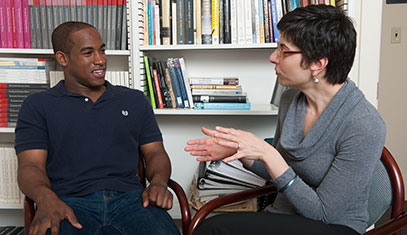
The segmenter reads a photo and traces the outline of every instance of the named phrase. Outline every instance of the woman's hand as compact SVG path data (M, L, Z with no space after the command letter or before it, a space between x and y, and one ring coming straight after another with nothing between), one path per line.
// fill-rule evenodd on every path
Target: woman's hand
M218 141L216 142L222 146L236 149L238 151L231 156L224 159L225 162L229 162L235 160L244 158L246 160L260 160L264 161L264 157L271 154L269 153L277 152L274 148L262 139L251 133L240 130L237 130L232 128L216 127L216 131L214 135Z
M236 152L236 147L231 147L223 146L218 144L219 138L214 137L216 131L205 128L202 128L202 132L210 138L206 138L190 140L187 143L188 146L183 150L190 152L191 156L201 156L196 159L199 161L205 161L220 160L232 155Z

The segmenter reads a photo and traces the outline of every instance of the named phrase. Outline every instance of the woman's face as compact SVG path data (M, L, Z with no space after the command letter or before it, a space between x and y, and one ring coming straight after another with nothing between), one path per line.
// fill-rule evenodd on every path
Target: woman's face
M313 79L311 71L309 67L305 68L301 65L302 55L300 49L293 44L288 41L282 36L278 44L278 48L270 55L269 60L271 63L275 64L275 70L278 80L281 85L292 87L299 89L305 86L313 83Z

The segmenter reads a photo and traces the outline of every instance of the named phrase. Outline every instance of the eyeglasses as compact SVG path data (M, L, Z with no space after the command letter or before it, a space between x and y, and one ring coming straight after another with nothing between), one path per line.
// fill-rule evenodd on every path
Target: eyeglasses
M283 56L285 54L289 54L302 53L302 51L289 51L285 50L278 45L276 51L277 49L277 52L279 56Z

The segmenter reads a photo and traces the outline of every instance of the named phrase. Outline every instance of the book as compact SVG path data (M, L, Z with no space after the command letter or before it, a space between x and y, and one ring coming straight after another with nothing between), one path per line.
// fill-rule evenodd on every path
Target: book
M194 10L193 12L194 6L194 0L185 0L185 44L193 44L195 43L194 36Z
M211 32L212 40L212 44L219 44L219 0L212 0L211 3L211 12L212 28Z
M181 67L179 60L179 58L174 58L174 69L176 76L178 80L178 84L180 88L180 91L183 102L185 108L190 108L189 101L185 84L184 79L182 72Z
M174 93L177 105L177 108L184 108L184 105L178 80L175 70L174 59L172 58L168 58L167 61L167 65L171 79L171 81L173 88Z
M183 77L184 84L188 100L189 105L192 109L193 105L193 101L191 89L189 82L189 75L186 66L184 58L179 58L179 61Z
M197 102L193 104L195 109L215 110L250 110L250 103L224 103L226 102L220 103L211 103Z
M190 85L195 84L204 84L223 85L238 85L239 83L239 79L236 77L223 77L225 78L219 77L211 77L213 78L205 77L193 77L189 79L189 81Z
M163 95L161 89L158 75L157 70L156 62L154 63L153 64L153 76L154 82L156 89L157 98L158 104L158 108L163 109L164 107L163 99Z
M194 95L193 97L193 101L196 102L211 102L218 103L216 102L223 103L246 103L247 101L247 96L218 96L200 95Z
M192 95L229 95L244 95L243 90L239 89L234 90L234 89L221 90L219 89L193 89L191 93L192 93Z
M186 37L185 32L185 10L184 12L185 4L185 0L177 0L176 3L176 8L177 26L177 44L185 44Z
M174 89L172 84L171 77L169 71L169 70L166 66L165 68L165 77L167 81L169 92L171 99L171 106L169 107L174 108L178 107L177 106L176 100L174 92Z
M211 4L211 0L202 0L202 7L201 12L202 12L201 16L202 44L212 44L212 23Z
M148 89L150 101L153 109L157 108L156 107L155 99L154 94L153 88L151 75L150 71L149 60L148 56L144 56L144 62L146 74L145 74L148 84Z
M162 17L161 32L160 34L162 38L162 44L165 45L170 45L171 34L170 17L170 0L163 0L161 1L162 7L161 9L162 13Z
M202 43L202 21L201 0L194 0L195 11L194 16L195 14L195 24L194 24L196 29L195 44L197 45L201 45Z

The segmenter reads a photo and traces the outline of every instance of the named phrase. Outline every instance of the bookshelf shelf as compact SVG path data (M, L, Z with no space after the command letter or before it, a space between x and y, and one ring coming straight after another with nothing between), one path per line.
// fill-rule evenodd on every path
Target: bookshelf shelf
M221 116L235 116L239 115L244 116L250 116L255 115L257 116L261 115L268 116L266 115L272 116L278 114L278 107L271 104L251 104L251 110L208 110L186 109L155 109L154 112L157 115L197 115L202 116L200 115Z
M139 49L141 51L171 51L194 50L245 50L250 49L248 50L259 49L273 49L277 47L277 43L263 43L261 44L227 44L211 45L213 44L205 45L172 45L166 46L162 45L158 45L140 46Z
M0 203L0 208L3 209L23 209L23 204L17 203Z
M52 49L34 49L16 48L2 48L1 47L0 52L1 55L10 54L14 55L14 56L18 54L21 55L31 55L29 56L38 55L46 55L53 56L53 54L54 54ZM128 56L130 55L130 51L128 50L106 50L106 54L109 55L121 55Z

